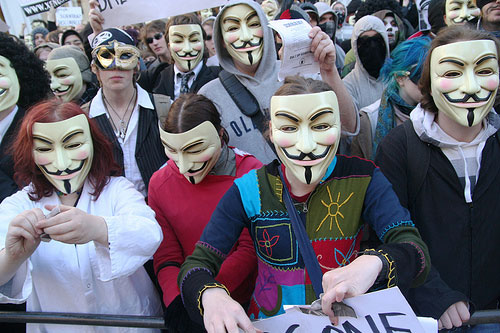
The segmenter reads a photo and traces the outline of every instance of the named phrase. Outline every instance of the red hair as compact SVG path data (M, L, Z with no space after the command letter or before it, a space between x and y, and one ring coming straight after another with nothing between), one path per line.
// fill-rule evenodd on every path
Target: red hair
M29 194L30 200L37 201L44 197L52 195L54 188L35 163L33 155L33 141L32 128L35 122L44 123L50 123L65 120L81 114L84 114L88 120L93 144L94 153L91 167L87 177L95 190L92 194L96 200L101 193L104 187L109 181L109 176L119 174L119 167L111 157L112 153L111 145L107 139L100 131L98 126L93 120L89 118L77 104L70 102L63 102L55 98L49 100L43 101L30 108L24 117L12 147L12 151L15 173L14 177L17 183L22 186L31 183L34 187Z

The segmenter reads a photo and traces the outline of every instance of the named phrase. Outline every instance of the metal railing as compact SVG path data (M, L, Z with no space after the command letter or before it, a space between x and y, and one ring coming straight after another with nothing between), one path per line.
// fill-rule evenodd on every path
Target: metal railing
M166 329L163 317L142 316L120 315L87 314L79 313L36 312L0 311L0 323L35 323L54 324L77 325L100 326L128 327ZM474 325L490 323L500 323L500 310L486 310L475 312L467 324Z

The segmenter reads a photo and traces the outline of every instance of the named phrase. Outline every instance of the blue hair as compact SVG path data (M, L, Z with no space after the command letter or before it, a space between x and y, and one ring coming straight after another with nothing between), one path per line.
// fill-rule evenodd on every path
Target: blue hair
M396 76L407 76L407 72L410 72L409 77L413 82L419 81L422 71L423 65L429 49L431 41L429 37L424 36L405 41L401 43L391 52L391 56L385 62L380 72L382 80L383 80L386 86L386 91L390 93L399 94L399 86L396 80Z

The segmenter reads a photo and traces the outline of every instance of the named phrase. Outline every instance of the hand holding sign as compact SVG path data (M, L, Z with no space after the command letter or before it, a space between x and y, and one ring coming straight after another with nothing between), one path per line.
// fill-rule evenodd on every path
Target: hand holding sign
M331 321L334 325L338 325L338 318L332 309L332 303L337 302L344 301L344 298L357 296L363 294L372 286L381 270L383 265L381 260L376 256L362 255L346 266L332 270L324 274L322 282L324 293L322 300L322 309L325 314L328 315Z

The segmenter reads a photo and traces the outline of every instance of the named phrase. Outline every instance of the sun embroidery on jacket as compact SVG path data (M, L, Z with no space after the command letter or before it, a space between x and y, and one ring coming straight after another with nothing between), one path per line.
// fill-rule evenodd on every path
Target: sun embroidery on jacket
M341 204L340 201L341 194L339 191L336 202L334 202L329 188L330 187L326 186L328 193L329 198L331 203L327 203L322 199L321 202L327 209L327 213L315 231L318 232L321 227L326 220L330 217L330 224L329 229L331 232L332 228L333 220L334 220L342 236L345 236L344 233L340 227L339 222L339 216L343 219L346 217L342 214L340 210L342 206L346 204L351 198L355 194L352 192Z
M267 229L264 229L262 236L263 240L259 240L258 243L260 247L265 247L266 252L269 257L273 256L272 255L272 249L277 243L280 237L279 235L276 235L272 237L269 236Z

